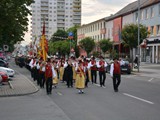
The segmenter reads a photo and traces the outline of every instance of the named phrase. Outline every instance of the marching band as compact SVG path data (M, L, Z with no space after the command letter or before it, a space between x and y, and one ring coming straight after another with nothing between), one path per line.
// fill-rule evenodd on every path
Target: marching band
M96 84L99 83L100 88L101 87L105 87L106 75L106 71L107 63L101 55L99 61L94 60L96 59L92 55L91 59L83 58L85 57L80 57L76 59L75 57L71 57L68 59L62 58L58 59L53 57L47 59L47 61L43 61L43 59L39 59L39 60L35 57L31 58L29 63L31 74L31 76L35 82L36 80L38 86L39 84L40 88L44 88L44 84L46 84L46 90L47 94L51 94L52 90L52 88L57 88L57 86L59 82L66 83L66 85L69 89L69 87L74 87L74 85L77 90L78 88L78 93L80 94L84 93L84 89L87 87L89 82L92 82L92 84ZM99 75L99 81L98 83L97 80L97 75Z

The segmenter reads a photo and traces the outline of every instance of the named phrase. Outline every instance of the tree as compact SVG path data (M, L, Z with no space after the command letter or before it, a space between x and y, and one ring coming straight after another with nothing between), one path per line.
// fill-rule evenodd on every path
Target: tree
M60 30L60 29L56 31L52 36L50 40L56 42L54 41L58 41L63 40L68 38L68 33L64 30Z
M112 49L112 41L111 43L110 39L103 39L99 41L99 45L100 47L104 54L107 50L108 51Z
M124 45L129 47L132 52L132 65L133 63L133 48L137 48L138 46L138 25L136 24L128 24L127 26L126 24L122 30L122 40ZM149 32L147 31L147 27L141 24L140 25L140 43L146 38Z
M23 41L24 39L25 32L28 30L28 21L29 21L27 17L28 17L28 14L31 14L27 6L29 6L35 1L33 0L1 0L0 3L0 22L0 45L6 44L13 48L13 45L19 41Z
M87 55L94 49L95 45L94 39L90 38L91 37L87 37L83 39L79 42L79 43L82 48L87 52Z
M68 41L64 40L65 41L58 41L54 42L50 41L49 44L49 53L52 54L56 54L58 51L59 55L64 55L62 56L67 55L69 55L70 51L70 46Z

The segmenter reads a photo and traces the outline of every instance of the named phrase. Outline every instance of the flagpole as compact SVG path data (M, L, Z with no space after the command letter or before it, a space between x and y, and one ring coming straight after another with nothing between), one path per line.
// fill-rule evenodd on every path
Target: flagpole
M140 67L139 69L140 64L140 0L138 0L138 73L140 70L139 71Z

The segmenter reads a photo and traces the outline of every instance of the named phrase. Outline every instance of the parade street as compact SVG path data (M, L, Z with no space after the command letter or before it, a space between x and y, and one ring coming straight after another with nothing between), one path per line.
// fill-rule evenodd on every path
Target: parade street
M160 120L160 113L159 115L160 107L160 74L159 76L160 70L160 65L154 64L145 64L140 67L140 72L135 72L130 75L122 75L121 79L121 83L119 87L119 92L114 92L111 78L109 74L107 73L106 83L106 87L101 87L97 84L93 84L92 85L90 81L88 88L84 89L84 94L78 94L78 91L74 88L69 88L63 83L59 82L59 83L56 89L54 88L51 95L46 95L46 91L44 87L44 89L40 89L36 84L30 77L30 73L25 67L21 68L17 66L12 61L11 66L15 70L17 75L19 74L23 75L22 82L24 77L31 81L39 90L35 93L22 96L2 97L0 99L0 107L1 105L0 114L0 120ZM14 79L16 79L16 75Z

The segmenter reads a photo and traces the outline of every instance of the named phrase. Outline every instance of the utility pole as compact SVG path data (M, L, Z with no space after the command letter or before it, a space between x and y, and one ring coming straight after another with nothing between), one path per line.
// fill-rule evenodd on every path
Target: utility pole
M140 68L140 0L138 0L138 73L140 70L139 71Z

